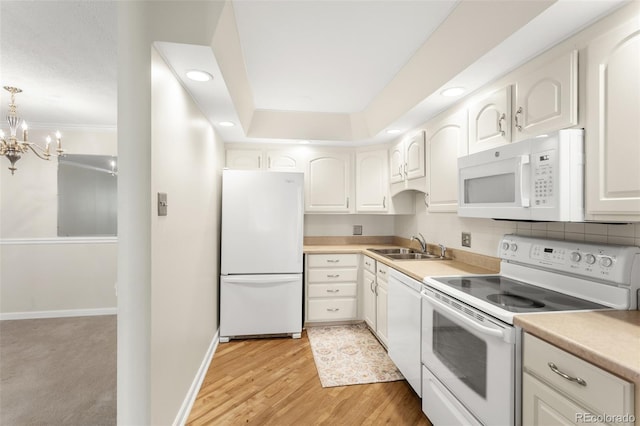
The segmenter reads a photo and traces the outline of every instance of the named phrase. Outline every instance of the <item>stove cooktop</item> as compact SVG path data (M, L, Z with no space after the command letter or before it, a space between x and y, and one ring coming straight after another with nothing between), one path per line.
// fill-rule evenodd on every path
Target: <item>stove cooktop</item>
M579 310L604 309L608 307L568 295L532 285L524 282L498 275L488 276L481 276L447 277L432 278L432 280L491 304L498 308L514 313L522 313Z

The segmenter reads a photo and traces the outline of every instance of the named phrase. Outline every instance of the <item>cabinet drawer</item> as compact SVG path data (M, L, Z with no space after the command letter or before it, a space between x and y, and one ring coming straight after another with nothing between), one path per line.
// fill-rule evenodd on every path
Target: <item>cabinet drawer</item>
M307 256L308 265L310 268L319 267L358 267L358 254L311 254Z
M389 267L385 264L378 262L377 265L376 270L376 274L378 281L382 280L386 283L388 280L388 271Z
M356 319L357 313L357 303L356 298L337 298L333 299L309 299L308 304L307 321L323 321L346 320Z
M368 256L364 255L363 258L363 268L368 271L374 274L375 274L376 268L376 261Z
M308 269L308 283L333 282L357 282L357 269Z
M543 341L529 334L524 335L524 369L545 381L557 389L564 392L577 401L601 413L612 414L627 414L633 412L633 385L565 351ZM582 385L568 379L553 371L549 363L553 363L558 371L574 378L581 378L586 383Z
M308 297L312 298L321 297L325 298L332 297L357 297L357 284L355 283L338 283L334 284L328 283L324 283L312 284L308 286Z

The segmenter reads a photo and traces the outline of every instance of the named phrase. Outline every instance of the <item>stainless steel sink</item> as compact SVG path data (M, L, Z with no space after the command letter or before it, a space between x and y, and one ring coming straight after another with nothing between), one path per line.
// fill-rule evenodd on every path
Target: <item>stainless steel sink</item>
M383 255L395 254L399 254L418 253L412 249L406 248L389 248L385 249L368 249L373 252L385 256Z
M419 252L412 249L406 248L391 248L387 249L368 249L375 253L393 260L427 260L444 259L439 256L432 254Z
M441 257L433 254L425 253L414 252L412 253L405 253L391 254L387 254L386 257L396 260L426 260L441 259Z

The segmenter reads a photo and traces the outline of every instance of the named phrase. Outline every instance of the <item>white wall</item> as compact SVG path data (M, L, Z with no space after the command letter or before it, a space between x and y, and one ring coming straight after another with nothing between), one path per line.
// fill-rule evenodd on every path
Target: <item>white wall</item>
M176 403L169 394L154 393L152 402L152 383L158 383L163 379L154 377L152 373L152 353L160 347L164 350L179 350L163 346L158 337L163 335L158 322L152 332L153 291L152 274L152 219L154 213L152 183L152 97L151 66L152 43L156 41L209 45L222 10L226 3L218 1L164 1L159 2L117 2L118 14L118 142L119 164L118 219L119 242L118 263L119 296L118 301L118 424L129 425L164 424L173 423L176 413L170 416L162 406L175 407ZM198 303L201 295L186 291L183 295L170 307L184 314L189 303ZM172 141L171 149L165 155L173 155L174 151L190 148L186 133ZM190 347L200 347L200 341L175 341L174 328L169 328L165 344L183 344ZM185 115L176 108L185 106L176 103L173 113L182 119ZM167 238L164 244L177 245L183 242ZM187 321L193 317L189 314L176 321ZM169 398L165 401L156 399L164 394ZM173 198L172 192L169 199L170 212ZM179 286L184 284L174 280L172 285ZM216 327L212 322L202 326ZM152 333L155 333L153 347L152 352ZM171 265L179 269L180 265Z
M9 162L3 158L0 163L0 319L99 313L115 313L117 302L115 290L117 261L117 238L81 239L57 238L57 158L47 161L40 160L32 153L27 153L16 164L18 169L13 176L8 169ZM68 154L117 155L117 139L115 129L62 129L63 147ZM48 132L33 128L30 132L30 140L41 144Z
M224 155L222 142L214 133L213 129L156 51L152 54L152 176L151 193L152 199L151 258L152 262L151 327L151 424L166 424L174 419L186 395L207 350L218 329L218 293L221 177ZM168 196L168 215L163 217L156 216L155 201L157 192L166 192Z
M496 256L500 239L504 234L513 233L521 235L560 239L640 246L640 223L630 224L571 223L553 222L542 222L538 223L524 222L497 221L492 219L466 218L458 217L456 213L428 213L423 201L423 197L419 195L416 199L416 216L395 216L395 227L396 235L409 238L419 232L423 234L428 242L443 244L451 248L461 249L491 256ZM471 232L471 248L464 248L461 244L461 232Z
M362 225L363 229L362 236L393 236L395 233L395 220L393 215L371 215L362 214L350 215L346 214L342 215L338 214L334 215L320 214L306 214L304 217L304 236L348 236L353 234L353 225Z

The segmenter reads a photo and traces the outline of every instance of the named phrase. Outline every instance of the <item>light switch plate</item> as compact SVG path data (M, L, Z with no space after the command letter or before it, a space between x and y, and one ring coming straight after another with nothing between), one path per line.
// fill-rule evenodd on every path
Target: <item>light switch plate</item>
M167 193L159 193L157 194L158 204L158 216L167 216L168 203L167 202Z
M463 247L471 247L471 234L466 232L462 232L462 239L461 243Z
M354 225L353 228L353 235L362 235L363 228L362 225Z

